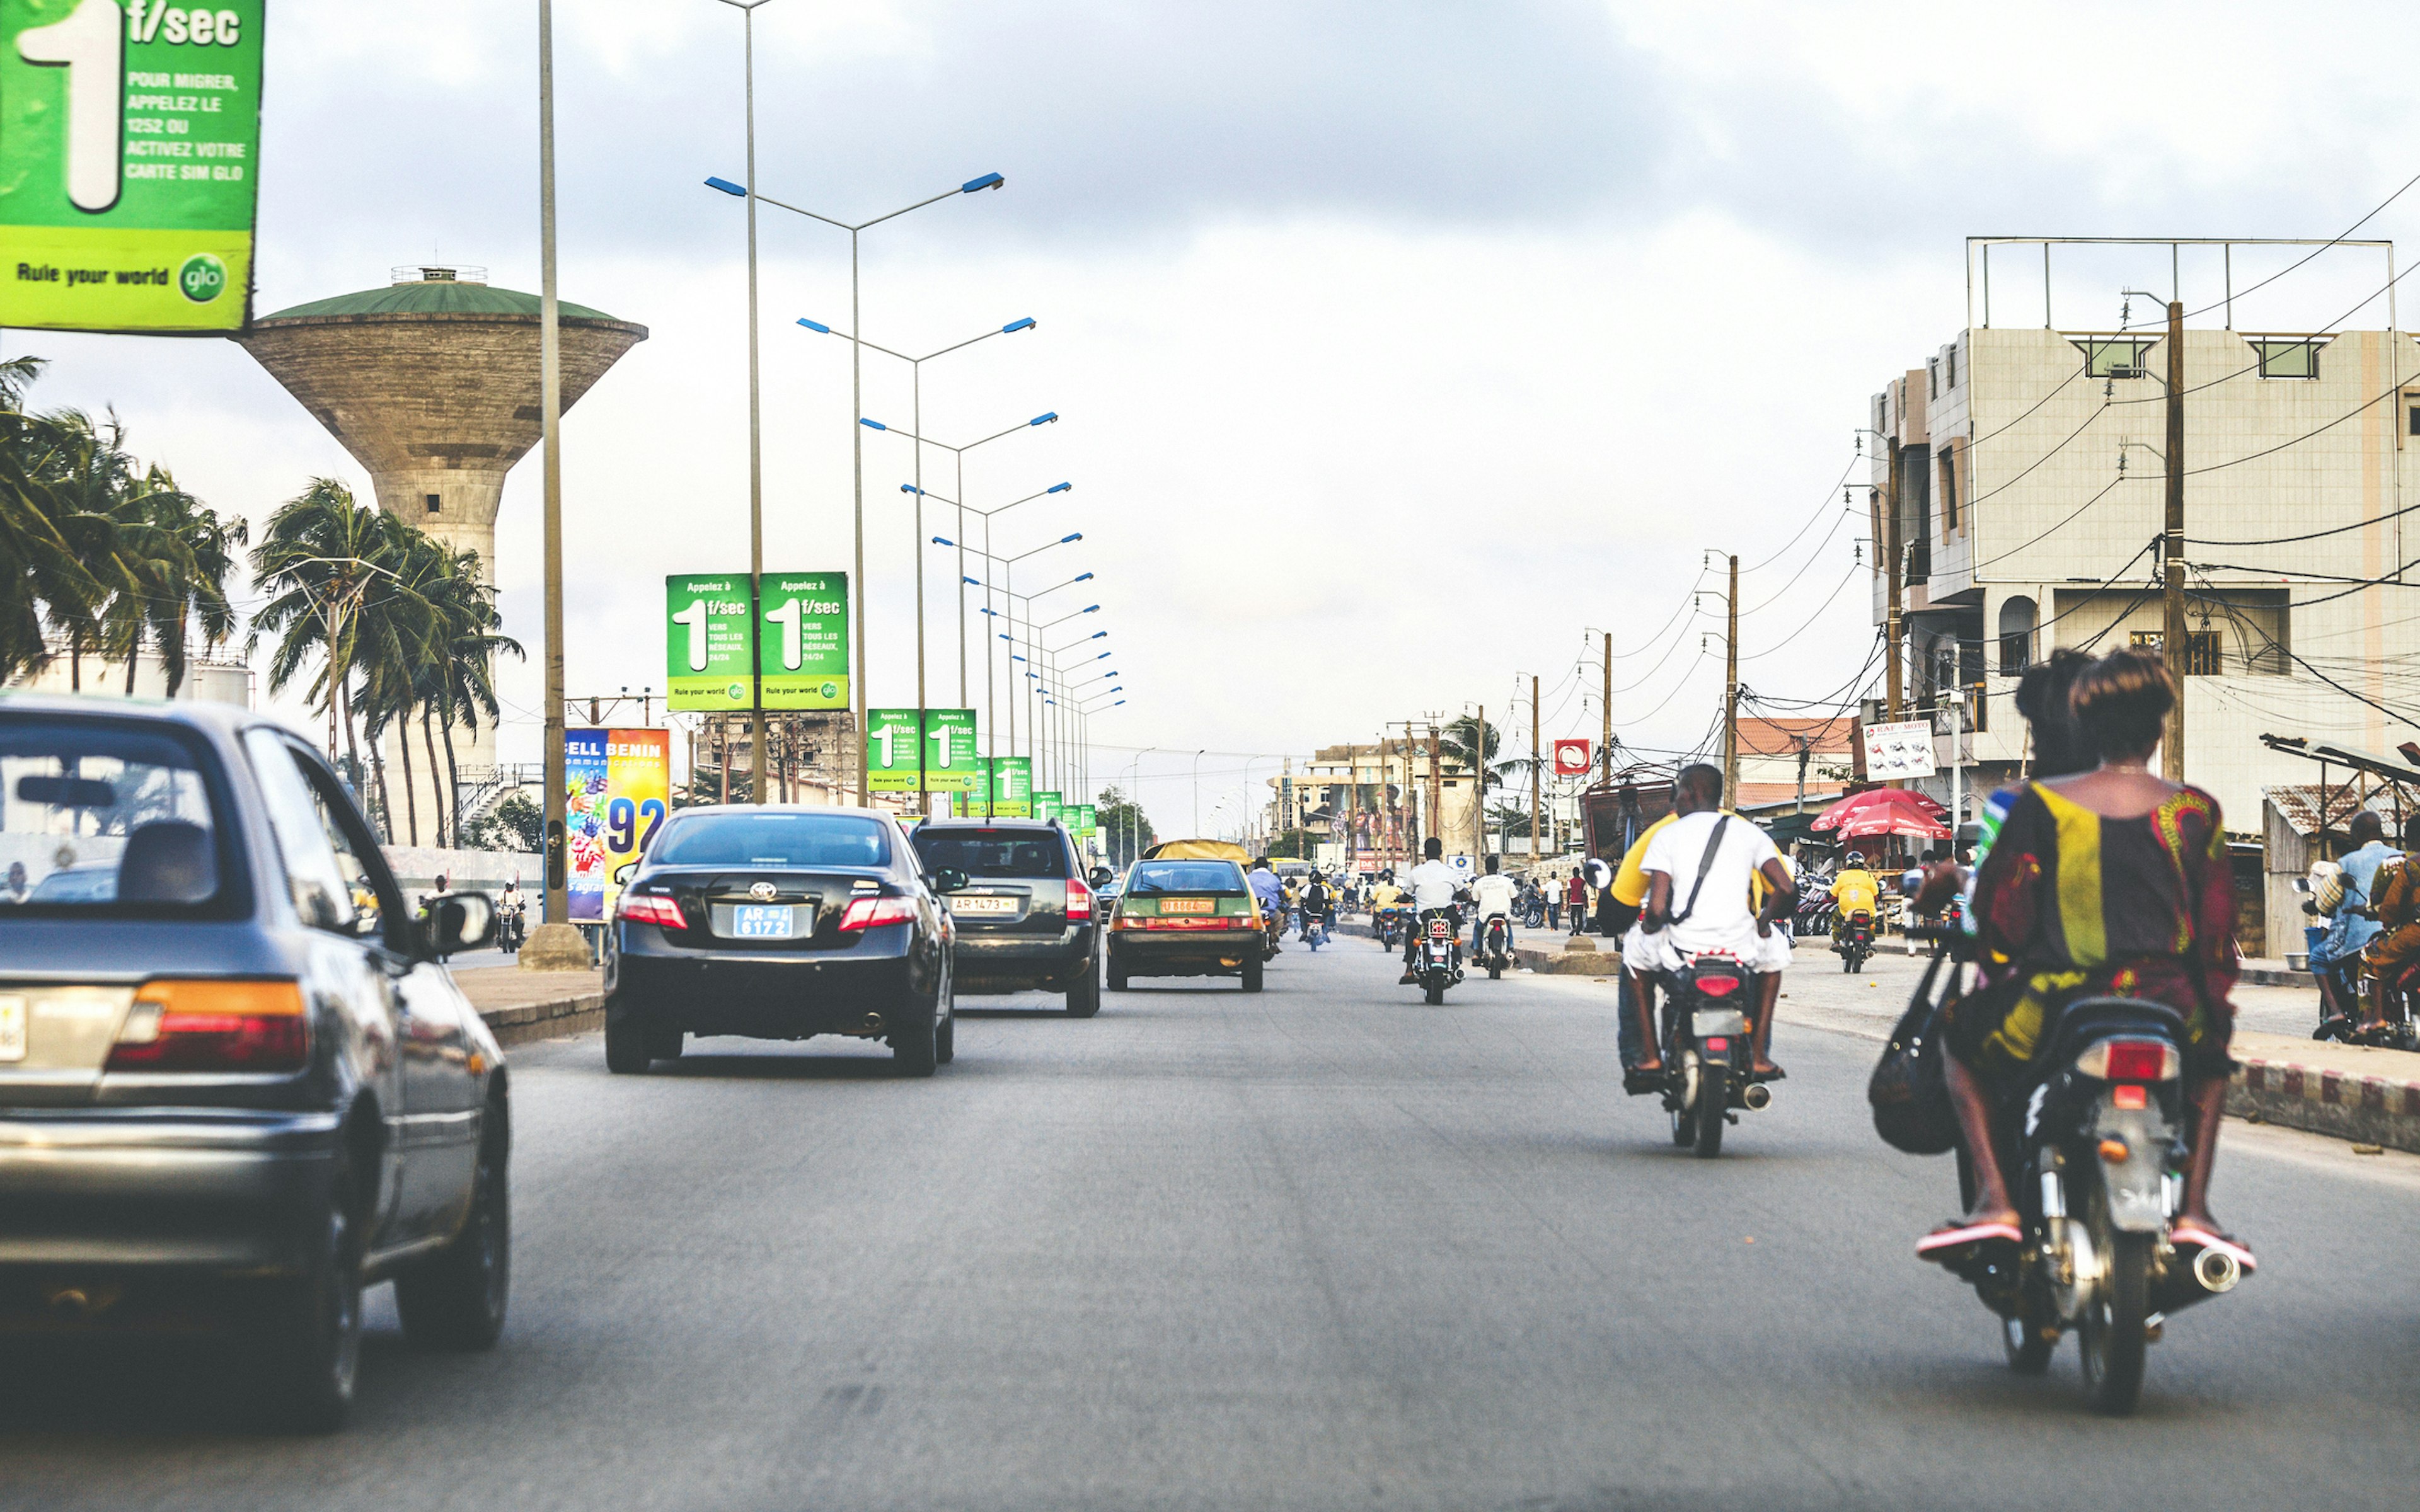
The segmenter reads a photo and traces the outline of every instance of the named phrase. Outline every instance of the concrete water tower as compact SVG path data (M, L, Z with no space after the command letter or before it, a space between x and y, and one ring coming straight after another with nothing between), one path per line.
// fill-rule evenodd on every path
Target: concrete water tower
M458 549L478 551L486 579L494 583L494 523L506 473L542 437L539 296L489 286L482 268L417 264L394 270L390 285L302 304L256 319L239 340L369 471L379 506ZM645 328L563 301L559 308L562 407L566 410L646 332ZM443 810L428 772L415 769L411 804L396 790L395 841L413 841L406 817L416 809L419 841L433 838L432 816ZM493 730L455 733L465 800L496 766ZM400 781L402 768L391 736L386 759L391 790ZM428 764L421 749L414 768Z

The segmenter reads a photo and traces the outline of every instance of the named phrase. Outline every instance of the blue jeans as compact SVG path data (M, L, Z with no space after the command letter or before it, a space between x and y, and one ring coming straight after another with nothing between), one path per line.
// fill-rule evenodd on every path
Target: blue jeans
M1637 1002L1629 973L1625 970L1617 972L1619 1022L1618 1032L1618 1054L1621 1062L1625 1069L1636 1063L1641 1053L1637 1022Z

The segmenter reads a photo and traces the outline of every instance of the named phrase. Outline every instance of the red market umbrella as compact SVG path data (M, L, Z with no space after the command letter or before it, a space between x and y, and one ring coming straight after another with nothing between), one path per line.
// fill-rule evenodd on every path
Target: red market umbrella
M1942 821L1947 810L1919 794L1901 789L1873 789L1840 800L1819 814L1810 826L1815 831L1836 831L1841 840L1894 835L1916 839L1940 840L1950 838L1950 829Z

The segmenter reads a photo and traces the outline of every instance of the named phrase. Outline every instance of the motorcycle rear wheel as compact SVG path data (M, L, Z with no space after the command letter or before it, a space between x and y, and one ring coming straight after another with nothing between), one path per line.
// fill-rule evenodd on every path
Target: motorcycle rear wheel
M1728 1121L1725 1113L1729 1092L1729 1066L1718 1063L1709 1063L1700 1070L1696 1103L1695 1153L1699 1158L1714 1158L1720 1156L1724 1131Z
M1443 1004L1445 989L1443 982L1432 980L1424 983L1425 1002L1430 1006L1437 1006Z
M2154 1236L2114 1233L2108 1222L2105 1198L2096 1183L2088 1221L2094 1242L2108 1257L2103 1277L2085 1310L2078 1335L2087 1401L2096 1412L2112 1416L2131 1415L2140 1402L2148 1349L2149 1290Z
M2004 1350L2010 1369L2021 1376L2040 1376L2046 1372L2055 1352L2059 1335L2056 1320L2046 1298L2039 1296L2034 1287L2024 1288L2018 1316L2001 1319Z

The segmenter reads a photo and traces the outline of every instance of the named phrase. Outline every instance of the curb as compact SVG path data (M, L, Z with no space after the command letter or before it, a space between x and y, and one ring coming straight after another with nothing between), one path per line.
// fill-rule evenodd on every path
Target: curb
M2226 1111L2231 1116L2408 1151L2420 1152L2420 1070L2400 1074L2374 1075L2244 1057L2230 1080Z
M480 1015L503 1048L535 1041L590 1032L601 1028L604 1022L604 997L601 992L479 1011Z

